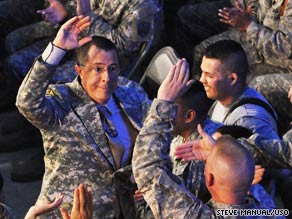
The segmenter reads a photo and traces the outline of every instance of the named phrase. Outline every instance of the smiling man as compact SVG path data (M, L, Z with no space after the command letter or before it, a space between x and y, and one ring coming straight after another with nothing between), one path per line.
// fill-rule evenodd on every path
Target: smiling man
M64 196L63 207L70 209L73 198L73 190L82 182L89 186L93 199L93 218L134 218L135 213L132 197L134 186L130 181L131 171L131 156L135 139L149 108L150 101L142 88L135 83L119 76L119 60L116 46L109 40L103 37L85 37L79 40L78 35L91 24L89 17L78 16L67 21L60 29L55 39L48 46L41 56L37 57L33 66L24 80L19 90L16 104L20 112L33 124L40 129L43 137L45 154L45 172L41 192L36 204L40 204L53 200L57 193L61 192ZM67 50L76 49L77 63L74 68L78 74L75 80L67 84L49 85L57 67ZM40 217L42 218L61 218L60 211L57 209Z
M210 45L206 50L202 60L201 67L202 72L200 80L203 84L208 97L208 98L216 100L209 111L209 115L212 120L223 123L226 125L236 125L245 127L270 139L278 139L276 122L273 117L277 118L274 111L263 96L252 88L247 86L246 81L247 74L249 70L246 54L240 44L231 40L222 40ZM242 102L242 100L252 99L252 101Z

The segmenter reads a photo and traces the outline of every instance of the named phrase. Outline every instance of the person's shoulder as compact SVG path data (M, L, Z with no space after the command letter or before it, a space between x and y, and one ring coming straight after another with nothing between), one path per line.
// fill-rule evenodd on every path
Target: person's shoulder
M266 98L260 93L253 88L251 87L247 87L240 97L240 99L249 98L257 98L266 102L267 102Z
M119 76L117 86L120 89L126 89L126 90L131 89L135 89L142 90L140 89L144 90L137 82L130 80L125 77L121 76Z
M128 79L124 77L120 76L118 79L117 89L116 87L115 92L115 93L120 100L126 100L124 99L130 100L130 99L134 100L143 99L149 99L147 94L143 88L142 86L141 86L136 82Z

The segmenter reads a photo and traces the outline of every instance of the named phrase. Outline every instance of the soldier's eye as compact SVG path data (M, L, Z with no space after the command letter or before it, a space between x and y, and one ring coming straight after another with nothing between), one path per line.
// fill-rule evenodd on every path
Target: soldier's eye
M96 67L95 70L97 73L102 73L103 72L103 68L101 67Z

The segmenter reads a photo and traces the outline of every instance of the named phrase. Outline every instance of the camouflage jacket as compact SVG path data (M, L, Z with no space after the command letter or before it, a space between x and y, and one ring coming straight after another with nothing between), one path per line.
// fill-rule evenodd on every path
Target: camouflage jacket
M129 180L131 173L131 168L130 164L131 158L129 154L127 166L117 169L106 137L103 130L100 116L95 103L82 88L77 77L72 83L47 86L57 66L49 66L42 61L41 57L39 57L32 68L23 81L18 94L16 104L20 112L33 124L40 129L43 138L45 153L45 164L46 168L43 180L41 192L37 202L52 200L58 192L62 193L65 197L63 203L65 207L71 208L74 189L81 183L88 184L93 195L93 218L114 218L114 206L120 205L125 218L133 218L134 212L130 211L134 208L132 197L132 185ZM119 105L126 116L135 129L139 130L150 106L150 102L146 94L142 88L135 83L124 78L120 77L114 96L120 101ZM59 218L60 214L58 208L50 213L46 214L45 218Z
M241 0L244 6L247 6L250 2L253 7L253 20L247 28L246 32L240 31L234 28L205 40L195 48L195 52L194 56L198 63L200 60L206 47L214 42L224 39L231 39L240 43L243 47L247 55L250 65L261 63L266 63L273 66L284 68L288 71L292 72L292 61L291 57L292 53L291 47L292 37L292 1L289 0L284 12L283 16L280 16L280 10L283 0L262 0L258 1L250 0Z
M187 190L178 178L172 174L171 163L169 155L169 149L177 108L175 104L155 99L152 104L150 111L137 138L132 161L134 177L137 183L138 187L144 195L144 197L154 214L155 218L174 218L178 219L183 218L224 218L215 214L217 209L227 208L230 209L242 209L246 208L250 209L257 208L252 199L246 198L247 204L241 205L232 205L217 203L212 200L205 204L196 198L191 192Z
M244 146L250 151L254 154L255 161L265 167L278 168L285 168L292 169L292 128L283 136L283 140L277 139L269 139L266 137L258 134L254 134L248 139L242 139L244 138L239 139Z
M151 40L155 30L155 21L162 10L157 0L127 0L123 1L117 0L90 0L90 7L91 11L87 14L91 17L91 25L87 35L94 36L104 36L114 42L121 54L129 56L133 54L133 52L138 51L142 43ZM76 14L76 0L70 0L66 5L68 11L72 14Z

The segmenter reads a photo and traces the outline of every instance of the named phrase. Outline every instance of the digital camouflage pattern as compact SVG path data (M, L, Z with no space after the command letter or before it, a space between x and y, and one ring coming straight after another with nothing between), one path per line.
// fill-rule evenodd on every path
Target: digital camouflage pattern
M92 18L91 25L89 29L84 34L91 36L97 35L99 36L103 36L111 40L117 47L122 58L121 63L122 68L126 67L144 42L148 42L154 34L155 28L154 24L157 16L161 15L161 9L156 0L129 0L125 1L115 0L90 0L91 10L89 14ZM21 45L25 45L28 47L14 53L7 61L11 71L19 78L23 78L33 63L33 61L37 55L41 54L47 44L47 40L37 45L31 43L40 40L40 36L50 33L52 38L56 32L56 27L48 27L49 25L44 22L40 22L30 26L27 26L12 33L18 40L20 35L22 39ZM76 73L72 70L75 63L68 63L68 65L59 67L59 70L62 74L54 81L69 82L68 79L76 77ZM69 13L69 17L76 14L76 1L68 1L65 6ZM35 28L34 25L45 25L47 30L44 33L44 28ZM8 48L14 46L6 44ZM33 31L34 35L30 35ZM22 61L26 59L26 63ZM71 73L71 77L67 76ZM21 47L17 45L16 47Z
M265 137L256 133L251 136L251 137L247 139L242 139L244 138L239 139L242 145L250 151L252 151L253 156L254 154L255 163L258 163L265 167L279 168L283 168L292 169L292 129L291 129L285 133L282 140L278 139L268 139Z
M173 164L172 171L173 174L179 177L189 191L190 191L199 199L205 202L210 199L210 195L205 185L204 168L205 166L203 161L197 161L185 162L181 160L176 160L173 154L176 146L186 142L201 138L196 128L190 135L190 136L186 139L179 135L173 138L170 145L170 152L169 154ZM144 200L143 202L139 203L137 209L138 218L145 219L150 219L154 218L150 208ZM219 123L216 123L208 119L207 118L202 126L205 132L211 135L221 126Z
M181 136L176 136L172 141L170 145L170 156L172 160L173 164L173 168L172 172L180 178L184 183L187 189L192 192L195 196L201 200L206 201L210 200L210 195L205 185L204 168L205 167L204 162L200 161L185 162L181 160L176 160L173 154L175 149L178 145L197 139L201 138L196 128L186 140ZM207 118L202 126L204 131L210 135L212 135L222 124L214 122Z
M290 127L290 123L292 120L292 104L289 99L288 96L289 91L292 86L292 74L271 74L259 76L255 77L249 84L250 86L254 88L264 96L271 104L273 106L279 117L279 123L281 130L281 134L284 134Z
M187 190L181 182L171 171L172 164L168 153L172 135L177 108L174 104L156 99L154 99L149 113L137 138L132 161L134 177L139 188L144 195L145 199L153 211L155 218L214 218L223 218L216 215L215 210L219 208L237 209L248 208L259 208L255 204L252 199L246 198L246 204L242 205L232 205L217 203L211 200L206 204L203 203Z
M35 62L33 67L24 80L19 90L16 104L20 112L33 124L40 129L43 137L45 155L44 159L46 168L39 197L37 203L40 203L48 200L52 201L58 192L64 194L63 207L70 209L72 206L73 194L74 189L81 183L88 185L93 197L93 218L113 218L115 209L120 205L125 218L134 218L134 205L132 196L134 191L134 185L130 182L131 168L130 163L131 157L128 158L127 165L117 170L115 162L102 127L100 116L95 103L82 88L77 78L72 82L66 84L52 85L49 86L50 80L57 66L49 66L42 61L40 56ZM120 102L120 106L125 115L136 130L139 130L150 106L147 95L142 88L135 83L124 78L120 77L114 95ZM60 218L60 211L57 209L45 215L41 218Z
M288 0L283 16L280 16L280 8L283 0L268 0L254 1L256 0L249 1L241 0L242 5L247 6L250 2L252 5L252 12L254 19L250 24L245 32L237 30L234 27L229 30L205 40L194 48L194 60L195 58L193 73L196 78L200 75L200 65L203 54L206 47L215 42L225 39L230 39L239 42L243 47L247 55L250 67L251 76L249 76L249 80L258 75L272 73L283 73L292 72L291 46L292 36L292 25L291 21L292 15L292 1Z

